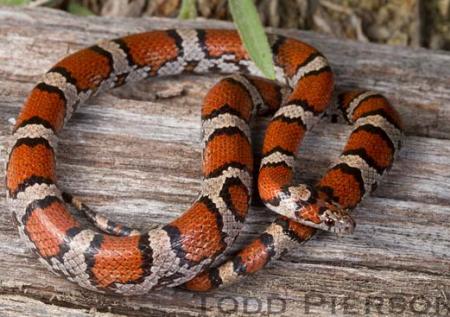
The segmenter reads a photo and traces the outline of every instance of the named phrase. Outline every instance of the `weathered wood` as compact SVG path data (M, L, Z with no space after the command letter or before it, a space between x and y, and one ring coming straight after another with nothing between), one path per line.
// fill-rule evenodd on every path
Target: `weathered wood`
M428 309L428 313L450 314L450 231L450 139L450 55L444 53L357 43L327 38L304 32L273 30L279 33L301 38L317 47L329 58L336 73L338 88L356 87L382 90L398 107L405 121L408 136L398 161L372 197L368 197L354 215L358 224L355 235L341 238L323 233L304 245L297 247L269 267L240 284L202 296L180 290L166 289L136 298L125 298L86 291L48 272L24 246L20 240L3 199L0 203L0 307L1 316L47 315L83 316L100 312L99 316L113 315L150 316L170 314L185 316L204 314L214 316L227 310L235 314L271 315L297 316L309 312L328 317L334 310L338 316L353 310L360 314L376 312L376 301L382 301L381 311L387 316L401 311L401 315L412 316L417 311ZM200 186L199 104L202 96L218 77L183 76L178 78L151 80L98 97L79 109L62 134L58 154L58 175L62 187L80 196L96 209L117 220L142 228L166 222L186 209L195 198ZM101 39L149 29L175 27L232 27L227 23L211 21L183 22L165 19L123 19L77 18L58 11L0 8L0 147L4 155L11 125L8 120L15 117L32 86L49 67L66 54ZM346 125L321 123L306 139L299 155L299 179L316 180L337 155L348 133ZM266 226L274 216L265 209L254 207L235 249L246 243ZM260 119L256 125L255 137L258 143L267 119ZM2 175L5 158L2 154Z

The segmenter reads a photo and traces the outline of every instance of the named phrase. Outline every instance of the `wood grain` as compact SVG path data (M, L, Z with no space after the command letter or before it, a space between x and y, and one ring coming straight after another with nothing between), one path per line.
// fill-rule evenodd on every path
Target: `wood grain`
M24 246L19 237L3 198L0 203L0 308L3 316L87 316L121 316L272 315L297 316L311 313L320 316L355 314L376 315L378 302L382 314L412 316L421 311L445 316L450 314L450 142L450 55L446 53L343 41L300 31L271 31L300 38L319 48L329 59L336 74L338 89L360 88L381 90L399 109L406 125L407 138L397 162L372 197L368 197L355 212L357 230L353 236L340 238L324 232L303 246L295 246L290 252L261 272L232 287L201 295L175 289L166 289L135 298L125 298L86 291L48 272ZM94 208L117 220L141 228L168 221L186 209L195 198L200 188L200 100L219 76L183 76L146 81L99 96L80 108L62 133L58 151L58 174L61 187L81 197ZM232 27L228 23L212 21L183 22L166 19L130 19L78 18L58 11L0 8L0 141L2 176L11 123L33 85L48 68L64 55L101 39L149 29L176 27ZM349 131L346 125L322 122L306 138L298 159L299 180L316 180L337 156ZM254 206L234 251L261 232L274 216L264 208ZM255 123L255 143L259 145L267 117Z

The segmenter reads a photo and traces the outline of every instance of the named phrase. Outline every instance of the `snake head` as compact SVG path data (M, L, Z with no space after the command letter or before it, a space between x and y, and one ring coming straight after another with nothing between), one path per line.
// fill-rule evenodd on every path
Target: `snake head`
M318 229L335 233L339 235L352 234L356 225L353 219L347 210L340 207L332 203L324 201L319 201L307 208L299 211L297 221L305 225Z

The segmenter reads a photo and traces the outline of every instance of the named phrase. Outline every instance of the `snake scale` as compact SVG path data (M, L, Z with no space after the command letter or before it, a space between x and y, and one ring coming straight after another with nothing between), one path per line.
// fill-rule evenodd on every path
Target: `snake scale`
M338 101L342 114L353 127L342 154L315 185L296 184L293 179L296 153L304 135L322 115L331 100L334 87L333 74L326 58L314 48L296 39L270 35L277 80L283 87L258 77L261 73L250 59L236 31L228 30L180 29L134 34L113 40L105 40L67 56L49 70L31 92L14 125L6 176L7 197L21 236L29 247L50 270L90 290L128 295L147 293L150 289L183 285L190 290L204 291L229 284L248 274L258 271L288 248L291 241L305 242L319 229L342 233L353 232L354 223L348 212L357 206L364 196L374 190L381 177L392 165L401 143L402 125L399 115L382 95L367 91L354 91L341 94ZM58 189L55 171L55 154L57 136L76 108L95 93L145 78L190 73L209 73L245 73L224 78L207 93L202 106L202 189L197 199L187 211L168 224L143 232L115 223L96 213L76 198ZM257 182L259 196L266 206L280 215L262 234L230 259L217 266L212 265L232 244L242 227L250 204L254 166L249 126L250 119L256 114L273 114L265 135ZM69 205L81 210L100 231L83 227L69 210Z

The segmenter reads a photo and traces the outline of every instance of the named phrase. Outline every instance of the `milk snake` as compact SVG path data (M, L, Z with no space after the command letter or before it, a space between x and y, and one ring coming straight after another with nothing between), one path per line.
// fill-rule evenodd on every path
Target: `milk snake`
M342 154L315 186L293 183L295 156L304 134L322 114L331 100L334 86L332 73L326 58L314 48L296 39L272 35L270 39L278 81L290 89L250 76L234 76L223 79L211 89L205 98L202 109L203 180L201 193L191 207L178 218L166 225L142 233L108 220L57 187L55 171L55 152L57 136L76 108L95 93L144 78L184 73L237 72L260 76L260 72L249 58L236 32L229 30L179 30L153 31L105 41L67 56L49 70L31 92L15 124L6 175L7 196L21 236L48 268L87 289L103 292L108 291L126 295L141 294L158 287L183 285L190 290L203 291L228 284L245 275L259 270L289 247L291 241L305 242L319 229L345 233L352 231L354 224L347 212L356 207L363 197L374 189L385 171L389 169L400 146L402 126L399 116L384 97L376 93L364 91L343 93L339 98L339 108L353 128ZM254 166L248 122L257 113L275 113L266 131L258 177L258 192L265 206L281 214L265 232L228 261L217 267L210 265L230 247L242 227L250 203ZM102 232L82 227L70 211L67 202L84 212Z

